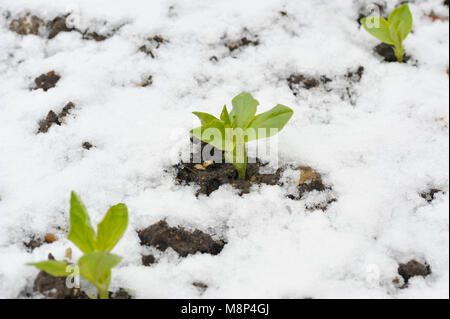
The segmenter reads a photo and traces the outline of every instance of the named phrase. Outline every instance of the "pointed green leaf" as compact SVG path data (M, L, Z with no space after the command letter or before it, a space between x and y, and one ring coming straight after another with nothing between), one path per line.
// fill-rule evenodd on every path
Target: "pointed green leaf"
M221 150L225 149L225 127L223 122L219 120L214 121L210 122L206 125L193 129L190 132L192 135L206 143L208 143Z
M72 274L71 273L70 271L67 271L67 267L68 265L66 261L62 261L48 260L49 261L45 261L36 263L29 263L26 265L34 266L38 268L40 270L44 271L52 276L57 277L66 277Z
M216 118L216 117L210 114L202 112L191 112L195 115L200 119L201 123L202 126L206 125L211 122L219 119Z
M70 220L70 230L68 235L68 239L72 241L82 252L87 253L94 251L96 248L96 237L95 232L91 225L90 219L86 209L80 198L79 198L75 192L72 192L71 197Z
M105 251L109 251L115 246L122 236L125 231L127 227L128 221L128 213L126 205L122 204L118 204L118 205L111 207L101 222L97 226L97 250Z
M249 125L246 131L247 137L248 137L247 141L249 141L266 137L270 137L276 134L283 129L292 116L294 112L292 109L286 106L279 104L270 110L266 112L260 114L255 117ZM249 130L254 130L254 134L250 134Z
M233 128L240 128L245 129L251 121L255 115L259 104L257 100L253 98L251 94L247 93L241 93L232 100L233 107L230 113L230 117Z
M399 39L400 43L404 41L412 29L413 22L413 18L411 12L407 3L405 3L392 11L389 17L389 23L394 29Z
M394 42L391 36L389 24L383 17L374 16L370 16L361 19L361 23L367 32L369 33L381 41L387 44L394 45Z
M87 280L97 288L99 292L101 298L108 298L108 290L110 282L111 276L111 269L120 263L122 258L116 255L101 251L89 253L79 259L78 264L81 276Z
M231 121L229 115L226 105L224 105L222 112L220 116L220 120L224 122L226 126L230 126L231 125Z

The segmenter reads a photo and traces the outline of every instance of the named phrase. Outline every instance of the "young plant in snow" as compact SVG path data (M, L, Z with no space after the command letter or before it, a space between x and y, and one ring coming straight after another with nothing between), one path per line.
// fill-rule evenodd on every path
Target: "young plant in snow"
M241 179L245 179L247 162L246 143L251 141L270 137L278 133L286 124L293 115L293 110L286 106L279 104L270 110L255 116L259 102L248 93L242 93L233 98L232 103L233 107L230 113L229 113L225 104L219 119L209 113L193 112L201 121L201 126L190 131L193 136L219 149L224 151L225 159L234 165Z
M109 295L109 288L111 277L111 269L121 262L122 257L109 253L121 238L128 224L128 213L126 205L119 204L110 208L102 220L97 226L97 234L92 227L88 213L84 205L78 196L73 191L71 197L70 220L70 229L68 237L84 254L79 260L77 264L80 276L84 278L96 287L101 299L108 299ZM59 261L49 260L41 262L28 264L36 267L55 277L65 277L70 276L72 272L67 270L71 269L66 261Z
M412 29L413 19L407 2L392 11L387 22L383 17L373 16L369 16L361 19L361 23L366 30L372 35L384 43L393 46L394 52L399 62L403 62L403 59L405 52L402 44Z

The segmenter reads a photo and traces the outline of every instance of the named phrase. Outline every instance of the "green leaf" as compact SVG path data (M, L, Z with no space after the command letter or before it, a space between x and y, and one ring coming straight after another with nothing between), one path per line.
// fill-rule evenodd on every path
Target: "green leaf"
M108 298L108 290L111 278L111 269L121 262L121 257L116 255L101 251L89 253L79 259L78 264L80 271L80 275L87 280L96 287L99 292L101 298L104 299Z
M283 129L292 116L294 112L290 107L279 104L267 112L265 112L260 114L255 117L248 126L247 131L248 141L249 141L266 137L270 137L276 134ZM254 130L254 134L249 134L249 130ZM275 129L277 130L270 130Z
M128 213L126 205L122 204L118 204L110 208L105 216L101 222L97 226L97 250L105 251L109 251L115 246L122 236L125 231L127 227L128 221Z
M200 119L201 123L202 126L206 125L213 121L218 120L216 117L210 114L202 112L191 112L195 115Z
M259 104L257 100L253 98L251 94L247 93L241 93L232 100L233 107L230 115L231 121L233 128L240 128L245 129L251 121L255 115Z
M72 192L71 197L70 220L70 230L68 235L68 239L72 241L75 245L79 247L82 252L87 253L94 251L96 247L96 237L94 229L92 228L90 220L86 209L84 205L80 199L75 192Z
M68 265L66 261L62 261L48 260L49 261L45 261L36 263L29 263L26 265L34 266L38 268L40 270L44 271L52 276L57 277L66 277L72 274L71 273L70 271L67 271L67 267Z
M206 143L208 143L221 150L225 149L225 127L223 122L219 120L215 120L210 122L206 125L193 129L190 132L192 135Z
M394 29L396 34L399 39L400 43L404 41L410 32L411 32L413 23L413 18L407 2L392 11L389 17L389 23Z
M231 121L229 115L226 105L224 105L222 112L220 116L220 120L224 122L226 126L230 126L231 125Z
M383 17L374 16L370 16L361 19L361 23L367 32L369 33L381 41L387 44L393 45L395 44L391 36L389 24ZM374 19L378 19L375 22Z

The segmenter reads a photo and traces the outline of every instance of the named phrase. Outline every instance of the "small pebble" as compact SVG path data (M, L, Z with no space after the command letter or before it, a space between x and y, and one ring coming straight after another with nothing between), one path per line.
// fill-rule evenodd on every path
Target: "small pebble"
M201 171L205 170L205 167L204 166L200 164L197 164L193 167L198 170L203 170Z
M57 240L56 236L50 233L47 233L45 236L45 242L50 243L52 243L56 241Z

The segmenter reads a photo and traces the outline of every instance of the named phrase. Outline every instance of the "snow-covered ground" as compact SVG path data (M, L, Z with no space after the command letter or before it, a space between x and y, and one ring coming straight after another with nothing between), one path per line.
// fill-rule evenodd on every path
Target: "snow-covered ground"
M31 287L38 271L24 263L46 259L49 252L63 260L66 247L73 247L75 259L81 255L60 228L67 228L70 190L76 190L87 206L95 224L111 205L124 201L129 207L130 226L114 251L125 259L113 272L111 288L127 287L135 298L305 298L449 298L449 109L449 75L449 23L427 17L430 12L448 17L448 9L441 0L411 1L410 6L414 19L413 33L405 41L406 52L413 57L407 64L386 63L371 50L378 42L356 23L360 8L371 3L363 0L311 0L307 1L253 0L225 1L109 0L0 0L0 298L21 298ZM337 199L326 211L309 211L305 204L321 194L311 194L297 202L284 196L289 185L254 187L251 193L241 196L230 186L224 186L209 196L195 197L196 187L176 185L172 166L179 161L174 155L189 143L188 131L199 123L190 112L201 111L219 114L224 104L230 105L232 97L245 90L260 100L262 112L281 102L296 112L279 137L279 161L283 164L308 165L319 171ZM156 254L160 261L150 267L142 266L141 255L149 249L141 246L136 231L165 218L170 225L202 230L228 242L220 255L198 254L181 259L173 250ZM49 40L43 35L20 35L9 30L9 23L29 12L46 21L67 13L76 28L114 35L104 41L84 40L79 32L64 32ZM431 266L430 276L411 278L408 288L400 289L394 282L399 264L413 259ZM286 79L294 73L331 77L330 88L303 89L294 97ZM36 134L40 122L51 109L58 113L70 100L77 105L61 126L54 125L46 134ZM53 70L62 76L54 89L32 91L35 77ZM342 98L346 89L345 73L364 66L362 81L352 85L353 99ZM155 59L138 50L147 38L159 35L168 40L154 51ZM23 244L35 236L41 237L50 232L59 238L30 252ZM260 43L231 52L223 43L257 35ZM433 188L441 190L430 204L420 194ZM204 294L191 283L198 281L209 285ZM151 75L154 83L143 88L139 84ZM388 0L388 13L401 1ZM80 146L87 140L96 147L86 150Z

